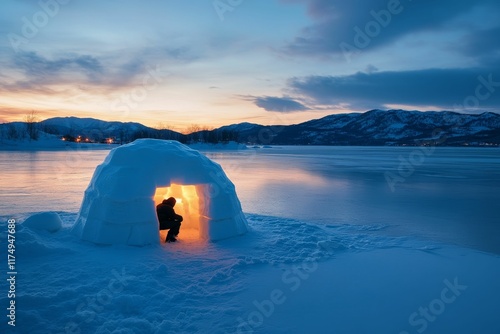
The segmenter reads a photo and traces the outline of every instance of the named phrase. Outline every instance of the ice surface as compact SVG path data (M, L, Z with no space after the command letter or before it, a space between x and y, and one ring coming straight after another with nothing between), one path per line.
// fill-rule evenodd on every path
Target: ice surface
M103 163L96 168L94 175L86 191L78 217L74 227L74 232L83 239L100 244L110 244L145 245L159 242L158 222L156 214L154 199L158 189L165 189L165 196L171 196L167 188L177 189L184 186L194 186L195 192L190 200L183 189L177 190L178 203L197 211L189 215L195 222L188 220L182 223L189 225L197 230L201 239L215 241L243 234L247 231L247 224L233 185L219 165L197 151L174 141L143 139L117 148L111 151Z

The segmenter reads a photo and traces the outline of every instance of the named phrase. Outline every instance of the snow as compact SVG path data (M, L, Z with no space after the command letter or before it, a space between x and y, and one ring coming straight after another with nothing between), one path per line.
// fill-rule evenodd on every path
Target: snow
M63 141L61 136L52 135L44 132L40 132L40 137L36 140L30 140L26 138L21 140L12 140L4 139L0 140L0 150L5 151L46 151L69 150L83 149L100 150L109 150L115 147L115 145L90 143L79 143Z
M384 237L373 232L383 230L384 226L369 225L363 226L318 226L297 220L251 214L247 216L250 231L243 236L207 244L200 240L190 240L172 244L159 244L149 247L110 246L102 247L79 241L70 231L76 214L62 213L63 229L55 234L44 234L25 228L24 223L17 225L17 256L23 259L23 285L18 294L17 329L24 333L336 333L499 333L500 327L497 318L500 293L500 257L459 247L430 243L402 237ZM6 295L1 294L0 303L5 306Z
M94 175L86 191L80 211L73 230L81 239L99 244L121 244L141 246L159 242L158 222L155 208L163 199L172 196L178 198L178 206L182 207L181 215L185 218L181 231L188 229L197 237L206 240L215 241L243 234L247 231L247 224L233 184L227 177L220 166L202 154L178 142L149 139L141 139L114 149L109 154L103 163L96 168Z
M56 232L62 228L62 222L58 214L54 212L44 212L42 213L35 214L27 218L24 222L24 226L32 229L39 230L44 230L50 232Z

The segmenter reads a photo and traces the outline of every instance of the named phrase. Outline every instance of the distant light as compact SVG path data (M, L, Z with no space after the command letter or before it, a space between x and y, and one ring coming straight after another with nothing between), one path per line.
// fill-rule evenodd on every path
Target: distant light
M181 204L182 204L183 200L182 202L182 198L176 198L176 203Z

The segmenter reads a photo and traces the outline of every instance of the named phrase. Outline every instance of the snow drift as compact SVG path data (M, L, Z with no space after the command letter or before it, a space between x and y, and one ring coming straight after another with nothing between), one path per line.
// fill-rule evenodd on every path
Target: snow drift
M23 225L29 228L36 230L42 230L47 231L52 233L59 231L62 227L62 221L60 217L57 213L53 212L41 212L43 213L38 213L31 216L26 219L23 223Z
M242 211L240 202L236 194L234 185L228 178L219 165L200 153L178 142L148 139L142 139L112 150L102 164L97 167L86 191L73 230L81 239L99 244L121 244L141 246L159 242L158 223L155 206L165 198L172 196L177 198L176 212L184 216L181 234L186 230L194 230L199 238L214 241L247 233L247 223Z

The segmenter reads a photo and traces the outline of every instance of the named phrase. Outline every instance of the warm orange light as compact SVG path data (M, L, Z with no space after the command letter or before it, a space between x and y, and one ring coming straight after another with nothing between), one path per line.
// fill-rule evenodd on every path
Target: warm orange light
M154 197L155 206L161 203L165 199L172 197L176 198L176 204L174 209L176 213L181 215L184 219L182 224L180 237L188 235L192 238L199 239L200 209L203 204L203 198L199 197L196 185L185 185L171 184L170 187L157 188Z

